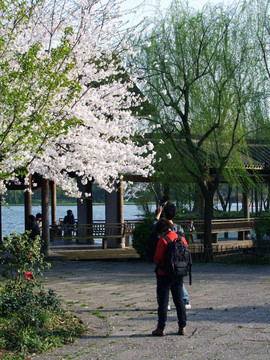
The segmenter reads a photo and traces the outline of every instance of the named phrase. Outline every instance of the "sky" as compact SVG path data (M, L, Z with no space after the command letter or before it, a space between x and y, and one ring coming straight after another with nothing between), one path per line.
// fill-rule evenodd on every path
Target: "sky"
M171 2L171 0L124 0L124 2L122 6L124 9L131 9L139 5L141 5L140 9L138 11L137 15L132 18L130 16L131 25L135 25L139 20L144 18L142 17L151 16L155 13L155 9L156 9L159 3L160 3L160 8L163 9L167 9ZM189 5L194 8L200 10L206 3L217 4L223 3L224 4L228 4L233 2L233 0L188 0Z

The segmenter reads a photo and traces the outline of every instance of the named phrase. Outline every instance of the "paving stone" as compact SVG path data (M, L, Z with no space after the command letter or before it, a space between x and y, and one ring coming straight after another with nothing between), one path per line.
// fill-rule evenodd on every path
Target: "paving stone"
M124 262L110 261L53 261L51 270L46 273L46 287L54 289L61 299L66 308L75 312L90 328L90 332L73 344L55 350L48 354L31 357L37 360L58 360L62 359L91 360L138 360L142 359L155 360L183 359L202 360L223 360L227 359L266 360L270 359L270 266L215 264L193 264L193 286L186 285L193 309L187 311L187 336L176 336L177 328L176 312L172 303L172 311L168 312L168 318L165 337L157 338L151 336L152 330L156 327L157 311L154 265L137 260Z

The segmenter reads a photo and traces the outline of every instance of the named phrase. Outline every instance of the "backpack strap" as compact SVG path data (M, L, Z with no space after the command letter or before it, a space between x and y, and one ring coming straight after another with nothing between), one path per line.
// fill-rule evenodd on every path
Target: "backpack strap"
M164 238L167 242L168 243L172 242L174 240L172 240L166 235L161 237ZM181 240L179 236L176 238L176 240L177 242L179 238Z
M172 240L166 235L162 237L167 241L167 243L173 242L172 241Z

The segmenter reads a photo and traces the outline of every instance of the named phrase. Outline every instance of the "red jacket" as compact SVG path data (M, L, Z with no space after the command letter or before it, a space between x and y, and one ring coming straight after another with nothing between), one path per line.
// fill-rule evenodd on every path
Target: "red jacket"
M156 251L154 257L154 261L157 265L164 266L164 257L168 243L167 242L164 238L160 238L158 242ZM178 237L178 235L177 234L171 231L166 235L171 239L169 240L176 241ZM165 275L165 271L160 268L158 268L157 271L157 275ZM182 238L182 242L186 245L188 246L186 239L183 236Z

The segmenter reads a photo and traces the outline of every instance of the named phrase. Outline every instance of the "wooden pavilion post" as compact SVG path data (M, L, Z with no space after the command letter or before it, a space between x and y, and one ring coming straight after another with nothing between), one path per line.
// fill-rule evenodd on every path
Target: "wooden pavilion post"
M117 187L117 191L113 191L110 193L105 191L105 219L106 223L124 224L124 213L123 194L123 190L122 183L121 180ZM124 235L117 238L108 238L107 240L106 247L111 248L124 248L125 246L124 234L122 233L118 235Z
M248 189L246 189L243 191L242 202L243 210L244 214L244 218L249 220L250 218L249 200L249 194ZM248 231L239 231L238 234L238 240L245 240L245 239L250 237L250 232Z
M42 178L42 229L43 249L44 254L47 255L49 254L50 246L50 239L49 218L49 180L45 179Z
M56 183L53 181L50 182L51 198L51 223L53 226L57 224L57 204L56 187Z
M85 199L86 207L86 218L87 224L92 224L93 222L93 204L92 195L90 196L92 197L88 197ZM92 194L92 185L92 181L89 181L86 185L85 187L88 194Z
M2 195L0 195L0 242L2 242Z
M32 193L31 195L32 188L31 184L32 178L30 174L29 177L29 184L26 189L24 195L24 200L25 218L25 230L27 229L27 225L29 220L29 215L33 214L32 213Z
M118 207L117 205L118 211L118 215L119 223L124 224L124 201L123 188L123 184L121 180L118 186L118 193L117 191L118 199ZM125 239L123 235L120 240L120 247L122 248L126 247L125 246ZM130 244L126 244L128 247L129 245Z
M93 211L92 196L90 197L84 197L85 193L92 194L92 181L89 181L87 184L83 185L81 181L81 178L78 178L77 181L78 187L80 191L81 191L83 195L82 199L78 199L77 202L77 210L78 226L83 225L91 225L93 222ZM86 240L87 244L94 244L94 240L92 237L92 230L90 226L87 230L87 232L89 236L90 237ZM78 242L78 240L75 241Z

